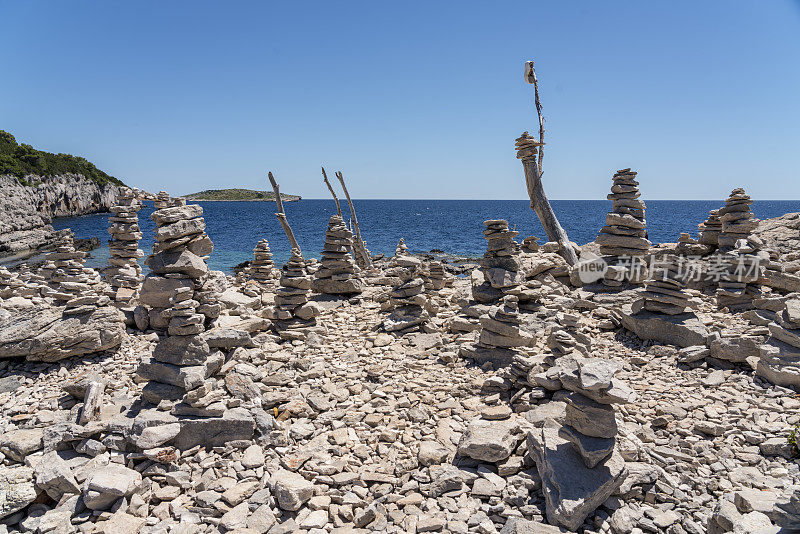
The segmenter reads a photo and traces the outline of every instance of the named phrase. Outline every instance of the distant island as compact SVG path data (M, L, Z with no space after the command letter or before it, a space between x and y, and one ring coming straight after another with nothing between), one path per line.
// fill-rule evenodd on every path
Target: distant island
M213 201L274 201L275 197L273 192L234 188L235 189L221 189L205 190L200 192L184 195L183 198L190 200ZM285 202L299 201L301 197L296 195L292 195L281 193L281 199Z

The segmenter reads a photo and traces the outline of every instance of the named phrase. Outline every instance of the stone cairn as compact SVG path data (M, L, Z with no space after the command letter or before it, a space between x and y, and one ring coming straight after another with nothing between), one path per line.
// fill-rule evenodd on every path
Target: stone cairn
M115 301L125 303L134 298L143 280L142 269L137 261L145 255L139 248L139 242L142 237L137 213L143 207L138 198L138 190L122 189L115 205L109 209L112 214L109 218L110 226L107 230L111 236L109 247L110 256L109 260L110 266L104 271L104 275L111 288L109 296Z
M404 333L418 330L430 320L430 314L425 308L428 300L424 294L425 288L425 282L421 276L423 267L421 260L407 253L407 248L402 237L390 264L390 268L387 272L396 282L392 288L388 299L381 304L382 311L390 311L389 316L384 319L383 325L384 331Z
M19 268L18 272L12 272L4 267L0 267L0 299L5 299L15 297L20 297L38 299L44 282L44 277L35 273L30 272L26 264L22 264Z
M513 349L532 345L533 337L520 329L518 297L513 295L505 295L497 306L492 306L488 312L480 317L480 331L477 343L466 343L461 345L460 352L461 357L472 359L479 363L490 361L498 365L503 366L511 364L517 352Z
M583 524L584 520L618 489L626 476L625 462L617 446L618 429L614 405L632 402L637 395L629 387L613 376L622 368L617 362L601 358L587 358L575 351L557 359L555 365L546 372L549 389L559 388L553 396L554 405L562 408L550 407L550 414L528 434L528 450L536 457L536 464L542 483L548 521L574 531Z
M513 240L519 233L509 229L509 223L504 220L488 220L483 222L486 227L483 233L487 243L487 250L480 262L484 277L484 282L477 286L473 286L473 297L477 302L488 303L497 302L508 292L519 286L523 278L520 272L520 263L517 257L520 250L519 244Z
M426 291L437 291L442 289L450 282L452 285L452 280L448 280L446 274L443 264L439 261L431 261L426 267L424 275L425 287Z
M281 271L280 285L276 292L274 306L271 310L270 318L281 321L297 320L312 325L320 310L314 303L309 302L312 277L308 274L305 261L299 249L293 249L289 260L284 266Z
M636 179L637 173L628 169L621 169L614 174L611 192L607 198L612 201L612 211L606 214L606 225L601 229L596 242L600 247L600 253L611 258L605 259L609 265L603 283L609 286L620 286L627 277L632 283L641 282L642 273L640 269L626 268L617 264L619 257L636 258L646 254L652 244L647 238L645 214L645 204L640 198L639 183Z
M260 283L275 279L279 277L279 273L274 264L271 251L267 239L261 239L253 249L254 259L248 267L247 273L250 278Z
M219 316L221 306L216 301L216 296L202 288L209 271L205 261L213 246L205 231L202 206L186 204L184 199L166 200L160 193L156 208L151 217L157 225L153 254L145 261L152 271L145 280L140 300L155 305L150 314L151 324L154 328L166 328L167 335L156 345L151 358L144 358L138 370L140 376L149 381L143 391L144 398L157 405L162 401L181 401L172 407L171 414L209 417L222 416L226 406L220 402L221 394L212 378L224 362L224 355L218 351L213 353L202 335L213 320Z
M40 271L48 282L48 286L42 287L42 296L53 298L57 304L67 305L63 313L67 315L84 313L109 303L110 299L102 293L102 281L99 275L95 270L84 267L86 253L75 250L73 235L65 234L61 238L54 251L45 255L45 263Z
M800 298L791 298L786 300L783 309L777 312L775 319L768 324L770 336L766 344L761 346L759 350L760 359L756 367L756 373L776 385L800 387Z
M686 312L691 305L689 296L686 292L683 279L686 273L681 272L682 267L680 257L673 255L665 255L657 260L654 264L652 273L645 283L645 290L642 294L643 298L643 308L648 311L671 315L677 315Z
M718 210L711 210L708 219L698 225L699 235L698 240L700 244L715 248L719 246L719 236L722 230L722 220Z
M755 284L761 275L760 263L762 259L750 242L750 238L758 223L750 209L752 201L741 187L732 191L726 202L725 206L718 210L722 226L718 238L720 258L711 258L716 264L713 268L721 274L716 295L718 306L738 310L752 307L753 300L761 296L760 287Z
M353 247L353 234L348 228L339 214L333 214L329 220L329 225L325 235L325 240L320 267L315 273L315 277L311 287L314 292L337 295L341 294L348 295L361 293L364 288L364 283L360 275L360 270L356 265L351 254Z

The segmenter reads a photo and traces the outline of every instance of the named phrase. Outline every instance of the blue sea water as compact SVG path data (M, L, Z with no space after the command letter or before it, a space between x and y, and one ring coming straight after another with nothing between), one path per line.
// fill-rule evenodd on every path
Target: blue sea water
M363 236L373 254L392 254L398 241L402 236L412 253L438 250L457 255L480 256L485 250L482 221L489 219L505 219L520 232L520 238L534 234L545 241L545 235L535 214L523 200L354 200ZM235 265L252 258L252 249L261 238L268 239L277 265L282 265L289 257L289 244L274 214L274 202L199 202L203 207L208 233L215 246L209 262L211 268L230 272ZM652 242L675 242L682 231L697 234L697 225L706 219L709 211L722 205L723 201L648 201L646 214L649 236ZM304 199L284 204L288 219L305 256L318 258L322 248L328 219L336 210L332 200ZM606 200L585 201L556 200L551 202L556 215L572 240L580 244L594 240L612 204ZM79 238L99 237L105 245L108 238L108 213L57 219L52 223L56 229L71 228ZM756 217L762 219L800 211L800 201L755 201L752 207ZM154 224L150 218L153 203L149 204L138 213L144 236L140 247L148 254L152 249ZM105 246L92 252L86 266L101 267L107 264L108 250ZM345 202L342 207L346 216L348 212Z

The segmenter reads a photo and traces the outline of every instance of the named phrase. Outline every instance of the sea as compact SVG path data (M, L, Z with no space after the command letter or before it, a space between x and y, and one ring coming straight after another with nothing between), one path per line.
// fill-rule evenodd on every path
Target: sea
M403 237L410 252L473 257L479 257L485 250L486 242L483 238L483 221L489 219L506 219L520 234L519 240L527 236L536 236L546 242L545 233L527 200L391 200L361 199L354 202L363 238L373 254L393 254L399 239ZM214 250L208 262L212 269L232 272L235 266L252 258L252 250L260 239L268 239L277 266L289 259L290 249L288 241L275 215L275 203L262 201L231 201L227 202L196 202L203 207L208 234L214 243ZM697 235L697 225L706 219L709 211L723 205L724 201L669 201L647 200L646 218L649 237L652 242L675 242L682 231ZM303 199L283 204L296 238L306 258L319 258L329 217L337 211L332 199ZM612 204L604 200L552 200L552 205L558 219L572 241L583 244L594 240L605 221L605 216ZM103 246L90 252L86 265L90 267L104 267L108 261L108 213L55 219L52 225L57 229L71 228L78 238L100 237ZM769 218L800 211L800 200L754 201L752 209L757 218ZM152 250L154 225L149 215L154 211L151 201L139 213L140 225L144 234L140 246L147 254ZM350 215L344 201L342 207L346 220Z

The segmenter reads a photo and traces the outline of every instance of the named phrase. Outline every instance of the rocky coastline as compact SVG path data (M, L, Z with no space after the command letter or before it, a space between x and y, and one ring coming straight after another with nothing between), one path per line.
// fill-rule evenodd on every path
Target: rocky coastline
M0 255L12 254L33 251L52 245L59 236L50 223L54 217L63 217L105 212L113 205L121 187L112 183L100 185L80 174L66 174L54 176L44 176L27 175L22 180L12 175L0 175L0 212L3 216L0 220Z
M568 265L562 245L521 236L503 219L485 221L486 254L473 264L410 254L402 238L393 257L372 257L369 265L356 266L353 232L338 215L328 221L322 261L306 260L298 247L280 270L265 239L254 244L254 262L234 275L210 270L206 260L214 253L201 208L163 193L153 197L127 188L108 201L109 227L115 242L111 265L101 273L85 267L70 237L63 235L40 269L0 270L0 532L330 534L378 532L678 534L791 532L800 527L800 465L796 434L800 428L800 320L800 213L758 222L750 211L751 198L737 188L700 228L698 239L683 233L676 243L654 244L646 239L645 209L635 172L624 168L613 177L611 210L599 242L578 247L580 263ZM139 258L138 200L155 198L156 245L144 261L152 271L143 278L134 261ZM686 271L690 259L703 276Z

